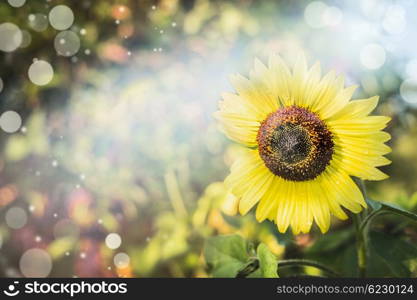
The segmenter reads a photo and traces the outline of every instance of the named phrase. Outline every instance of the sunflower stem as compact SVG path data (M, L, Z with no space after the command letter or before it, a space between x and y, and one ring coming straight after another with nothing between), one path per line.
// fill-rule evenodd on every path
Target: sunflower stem
M288 259L286 260L282 260L278 261L278 270L285 267L304 266L310 266L318 269L326 273L331 277L340 277L340 274L325 265L315 261L304 259ZM236 278L243 278L247 277L258 269L259 269L259 259L254 258L243 268L240 270L236 276Z
M366 277L367 267L367 246L366 239L367 229L366 227L361 229L361 219L359 214L353 214L353 221L355 225L356 233L356 246L357 250L358 268L358 273L359 277L363 278Z
M282 260L278 262L278 269L283 268L281 267L298 266L310 266L318 269L325 272L326 273L332 277L340 277L340 274L339 274L333 270L326 266L318 262L310 260L304 259L289 259L285 260Z
M365 218L365 219L369 218L372 213L370 215L366 215L369 211L365 209L362 214L358 213L359 214L353 214L352 217L356 232L356 242L358 265L358 273L359 277L364 278L367 276L367 267L368 249L367 244L368 238L368 226L362 226L363 224L362 219ZM365 184L362 179L354 178L365 200L367 196ZM365 216L362 215L365 214Z

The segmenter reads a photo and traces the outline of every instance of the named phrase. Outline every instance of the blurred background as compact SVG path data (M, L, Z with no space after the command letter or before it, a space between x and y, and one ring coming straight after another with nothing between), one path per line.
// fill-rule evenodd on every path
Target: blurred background
M379 183L366 182L370 198L393 203L416 212L417 192L417 55L413 43L417 38L417 3L411 0L315 1L292 0L276 1L141 0L65 1L43 0L38 1L2 0L0 7L0 277L209 277L202 253L205 238L219 234L238 233L255 243L262 241L280 258L313 258L333 265L344 274L354 275L355 250L350 223L334 220L329 234L322 236L317 229L305 235L278 234L275 225L268 222L257 224L252 213L244 217L229 217L221 211L226 192L222 182L239 148L218 132L212 116L223 91L233 91L227 79L230 73L248 74L255 56L265 61L270 53L279 52L285 56L300 48L307 53L310 64L321 61L324 72L334 69L346 75L346 84L360 84L354 98L381 95L377 113L393 117L388 129L392 136L392 165L382 168L391 178ZM388 216L386 220L375 225L379 233L401 235L411 248L417 244L417 227ZM387 262L379 264L373 274L414 275L417 260L410 249L400 259L404 268L391 267ZM380 244L391 240L381 237Z

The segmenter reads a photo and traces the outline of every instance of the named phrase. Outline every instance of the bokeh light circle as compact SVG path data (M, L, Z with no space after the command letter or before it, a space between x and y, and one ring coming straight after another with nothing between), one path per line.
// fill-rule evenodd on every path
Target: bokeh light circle
M343 17L343 13L342 12L338 7L330 6L325 9L322 16L323 20L323 23L328 26L335 26L339 25L342 21Z
M393 35L402 33L405 31L407 23L405 15L405 10L402 6L398 5L392 5L387 8L387 10L386 14L382 22L382 26L386 32Z
M72 31L63 31L56 35L54 42L54 46L56 51L59 55L66 56L72 56L78 52L80 48L80 40L77 34Z
M22 31L22 41L20 45L20 48L25 48L29 46L32 40L31 34L26 30L22 30L21 33Z
M29 68L28 72L28 76L32 83L41 86L48 84L52 79L54 75L54 72L52 66L47 62L43 60L37 60L33 62Z
M11 207L6 213L5 217L6 221L6 223L10 228L15 229L19 229L25 226L27 222L27 215L26 211L19 207Z
M400 93L402 98L408 103L413 105L417 105L417 78L410 78L403 81L400 87Z
M372 43L367 45L361 50L360 55L360 60L363 66L368 69L374 70L379 68L385 63L386 57L386 53L384 48L380 45L375 43Z
M17 112L13 111L7 111L3 113L2 113L0 117L0 128L4 131L8 133L13 133L19 130L22 124L22 120L20 116Z
M29 26L34 30L38 32L41 32L47 29L48 27L48 20L46 15L42 14L30 14L28 17L29 22Z
M115 255L113 260L116 267L121 268L126 268L129 264L130 262L130 258L126 253L120 252Z
M67 29L73 24L74 20L74 15L72 11L68 6L64 5L58 5L51 9L51 10L49 14L49 21L52 27L58 30L65 30Z
M11 52L15 50L19 47L22 42L22 33L18 26L12 23L3 23L1 24L0 25L0 50L6 52Z
M306 23L310 26L314 28L318 28L322 27L326 25L324 22L323 15L327 8L326 4L320 1L313 1L306 6L304 13L304 18Z
M116 249L120 247L122 241L120 235L116 233L112 233L108 234L105 240L106 246L111 249Z
M50 273L52 269L52 260L49 254L44 250L37 248L33 248L26 251L22 256L19 263L21 273L26 277L30 277L41 278L47 277Z
M17 8L23 6L25 4L26 0L8 0L8 3L13 7Z
M407 63L405 67L405 71L408 77L417 78L417 59L412 59Z

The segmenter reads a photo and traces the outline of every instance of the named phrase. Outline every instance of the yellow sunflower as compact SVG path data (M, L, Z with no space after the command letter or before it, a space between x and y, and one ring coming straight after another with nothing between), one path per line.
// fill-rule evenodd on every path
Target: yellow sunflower
M239 75L232 76L231 81L237 93L224 93L215 116L218 120L222 131L231 139L247 147L232 166L230 175L224 180L235 197L228 197L227 207L234 209L244 215L257 204L256 217L259 222L269 219L275 222L280 232L285 232L290 225L294 234L309 232L314 220L323 233L329 229L331 214L343 220L348 217L342 207L358 214L366 204L363 195L350 176L354 176L369 180L381 180L389 177L375 167L389 164L391 162L383 156L392 150L384 143L390 139L390 135L382 131L391 118L383 116L368 116L378 103L378 96L351 101L356 86L344 87L344 77L336 75L333 71L321 77L320 63L308 68L304 54L300 54L293 67L289 68L278 55L271 56L267 67L257 59L248 79Z

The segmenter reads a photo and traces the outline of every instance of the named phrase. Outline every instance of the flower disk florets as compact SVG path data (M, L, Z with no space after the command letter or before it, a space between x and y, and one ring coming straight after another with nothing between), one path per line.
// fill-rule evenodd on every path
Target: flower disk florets
M295 181L304 181L314 179L323 172L330 161L332 157L334 144L332 139L332 135L323 121L315 114L304 108L295 106L291 106L281 108L270 114L262 123L258 132L257 139L259 147L259 152L261 157L270 171L276 175L288 180Z

